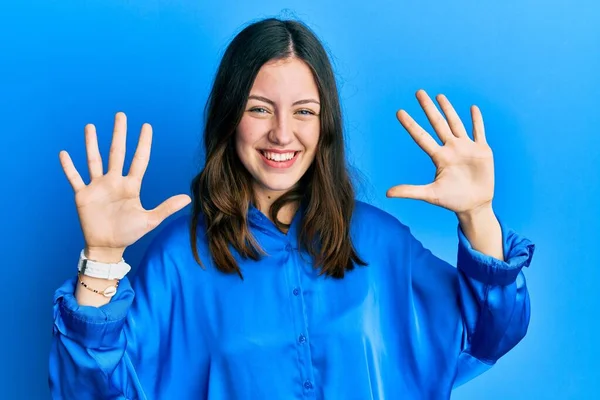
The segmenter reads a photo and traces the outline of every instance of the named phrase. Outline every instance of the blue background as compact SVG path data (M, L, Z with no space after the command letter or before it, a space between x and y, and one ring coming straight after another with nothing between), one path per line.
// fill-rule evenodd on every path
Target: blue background
M394 118L396 109L405 108L423 124L427 123L413 95L418 88L447 95L466 120L470 103L481 106L497 167L496 211L507 223L537 243L534 264L526 271L532 299L532 318L528 336L492 370L455 391L453 399L588 399L600 394L599 308L600 256L598 250L600 161L597 102L600 91L600 5L592 1L401 1L341 2L229 1L105 0L101 1L4 1L0 7L0 166L2 173L0 235L3 290L0 378L3 398L47 399L47 359L52 327L52 294L59 284L74 274L78 254L83 244L71 191L58 162L58 151L67 149L86 179L83 125L96 123L103 153L107 154L115 111L125 111L129 118L129 161L143 121L154 125L153 155L141 196L147 209L176 193L185 193L202 160L199 150L204 102L219 58L229 40L244 24L259 17L277 15L301 18L317 32L333 55L345 114L350 159L361 174L360 197L393 213L411 227L418 238L440 256L454 263L456 248L456 219L452 213L421 202L385 198L385 190L398 183L428 183L434 175L433 165ZM148 243L150 234L127 251L126 257L135 266Z

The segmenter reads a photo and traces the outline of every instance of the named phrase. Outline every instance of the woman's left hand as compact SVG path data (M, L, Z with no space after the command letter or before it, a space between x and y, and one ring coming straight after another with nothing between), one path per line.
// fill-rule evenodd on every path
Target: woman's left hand
M446 118L439 111L425 91L419 90L415 95L443 145L438 144L434 138L421 127L403 110L398 111L397 118L415 141L431 158L436 168L434 182L424 185L398 185L388 190L387 197L418 199L445 208L459 214L470 213L490 206L494 195L494 164L492 151L486 141L483 120L480 110L475 106L471 106L473 141L469 136L463 124L447 98L441 94L436 98Z

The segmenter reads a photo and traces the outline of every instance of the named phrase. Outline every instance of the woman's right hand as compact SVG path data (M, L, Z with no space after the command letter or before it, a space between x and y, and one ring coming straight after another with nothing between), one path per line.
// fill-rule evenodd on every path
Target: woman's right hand
M142 180L149 161L152 137L152 127L148 124L143 124L136 151L128 173L125 177L123 171L126 148L126 137L127 123L125 114L120 112L115 115L114 129L107 170L104 174L103 166L94 125L88 124L85 128L86 150L91 183L85 184L67 152L61 150L59 157L63 170L75 193L75 202L86 245L85 251L88 258L105 263L120 261L126 247L134 243L161 223L168 217L189 204L191 200L188 195L175 195L151 210L144 210L140 200L140 191Z

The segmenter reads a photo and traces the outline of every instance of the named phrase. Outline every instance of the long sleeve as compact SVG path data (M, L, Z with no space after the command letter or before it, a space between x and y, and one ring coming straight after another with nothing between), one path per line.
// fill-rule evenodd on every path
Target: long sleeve
M52 397L58 399L144 399L148 397L146 391L151 392L154 388L144 386L140 378L143 374L145 381L159 375L161 341L169 332L174 289L177 282L174 264L162 245L153 244L138 269L139 274L132 282L127 278L121 280L118 292L109 303L101 307L79 306L74 296L76 279L69 279L56 292L54 298L54 316L53 339L49 361L49 384Z
M458 228L458 248L456 268L435 256L408 232L410 245L411 278L414 296L415 323L420 327L420 334L437 343L445 343L439 351L445 355L449 368L454 370L454 388L485 372L525 337L530 318L530 301L522 268L530 266L535 247L532 242L509 229L501 222L504 256L505 262L474 250L463 232Z
M74 295L76 279L68 279L54 294L54 316L53 337L49 362L49 383L52 399L80 399L118 398L123 395L126 387L118 385L111 377L115 372L126 371L128 362L125 352L127 345L127 339L123 329L134 295L128 279L121 280L118 292L109 304L98 308L78 305ZM130 381L135 381L135 371L131 371Z
M529 266L536 246L528 240L502 225L503 239L504 261L483 254L473 249L462 231L458 228L459 245L457 263L464 330L464 342L460 356L455 384L456 387L486 370L522 340L527 331L530 319L530 299L522 269Z

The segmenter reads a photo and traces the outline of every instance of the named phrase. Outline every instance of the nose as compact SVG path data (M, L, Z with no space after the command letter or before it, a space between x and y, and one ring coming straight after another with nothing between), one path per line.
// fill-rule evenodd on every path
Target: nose
M287 116L281 114L276 118L274 120L274 124L268 135L269 140L273 143L280 146L284 146L289 144L293 142L294 136L291 122Z

